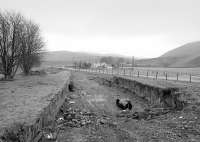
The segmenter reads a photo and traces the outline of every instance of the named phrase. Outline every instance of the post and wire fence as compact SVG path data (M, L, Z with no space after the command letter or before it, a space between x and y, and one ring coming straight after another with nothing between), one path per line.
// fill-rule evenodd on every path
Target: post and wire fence
M85 72L91 73L102 74L112 75L128 77L133 78L133 77L142 78L146 78L158 80L168 80L179 81L183 81L191 83L194 82L199 82L200 84L200 75L190 74L191 73L173 72L162 71L150 70L139 69L129 68L125 68L121 67L117 68L109 67L111 68L89 68L85 69L79 68L70 68L70 70Z

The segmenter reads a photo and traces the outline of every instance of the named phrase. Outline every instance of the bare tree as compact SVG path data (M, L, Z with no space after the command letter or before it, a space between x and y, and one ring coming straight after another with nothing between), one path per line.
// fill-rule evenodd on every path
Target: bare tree
M38 25L30 21L27 21L21 14L12 12L0 12L0 63L2 70L5 79L12 79L16 73L17 70L19 66L20 66L23 72L27 75L30 71L33 66L38 65L40 64L41 58L41 52L44 46L44 43L42 39L40 34L40 30Z
M20 49L21 43L19 38L19 34L21 30L22 21L23 17L19 14L8 12L3 12L5 13L0 13L0 59L2 66L2 72L4 75L5 79L12 79L14 76L18 68L19 62L20 53Z
M29 74L31 69L35 66L40 65L41 61L41 51L43 50L44 44L44 43L40 34L40 31L39 26L31 21L24 21L23 27L23 31L21 32L20 39L22 41L22 45L20 49L21 50L20 65L21 68L25 75L27 75Z

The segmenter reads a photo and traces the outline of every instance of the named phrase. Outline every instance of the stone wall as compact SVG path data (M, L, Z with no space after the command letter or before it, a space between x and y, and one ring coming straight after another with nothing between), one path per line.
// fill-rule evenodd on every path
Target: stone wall
M151 106L154 107L159 107L177 109L182 109L184 104L184 103L181 99L181 93L179 93L179 89L177 88L169 88L157 86L155 86L134 80L121 77L113 76L115 77L107 77L101 78L101 83L105 84L103 85L111 86L125 90L130 92L148 101Z
M53 94L54 96L47 107L42 110L38 117L32 125L28 126L27 126L26 130L25 139L26 142L37 142L40 138L41 137L40 134L42 129L50 125L52 125L53 122L54 124L56 114L58 113L59 109L63 103L64 103L66 94L69 92L68 89L68 85L70 81L70 77L68 78L66 78L66 82L63 87L59 90L58 91L57 93Z

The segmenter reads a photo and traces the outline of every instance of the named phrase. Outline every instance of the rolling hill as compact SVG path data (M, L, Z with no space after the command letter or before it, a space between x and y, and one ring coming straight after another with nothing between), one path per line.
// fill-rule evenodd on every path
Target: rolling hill
M168 52L157 58L136 60L136 64L139 66L154 67L200 67L200 41L198 42L192 42L179 47ZM71 64L76 61L82 61L97 62L104 56L123 57L120 55L100 54L96 54L81 52L59 51L51 51L53 52L48 52L44 53L44 58L43 58L45 66L46 65L67 65Z
M52 66L59 65L70 65L74 63L75 62L84 61L93 63L95 62L99 62L102 57L119 57L123 58L127 60L129 60L129 58L121 55L110 54L106 54L90 53L80 52L62 51L50 51L52 52L47 52L43 53L43 65L48 65Z
M144 66L161 67L200 67L200 42L192 42L187 44L186 44L173 50L169 51L161 56L157 58L150 59L146 59L138 60L137 63L140 66Z
M92 62L97 61L100 59L100 55L96 54L92 54L81 52L62 51L51 51L49 52L45 52L43 55L43 64L48 65L67 65L71 64L76 61L88 61Z
M160 57L186 57L193 56L197 57L195 56L200 56L199 53L200 55L200 41L198 42L192 42L184 45L173 50L169 51Z

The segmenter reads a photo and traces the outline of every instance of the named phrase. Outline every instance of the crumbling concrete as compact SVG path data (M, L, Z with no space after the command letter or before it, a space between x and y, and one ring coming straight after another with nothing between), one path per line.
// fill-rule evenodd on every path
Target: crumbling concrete
M43 109L43 110L40 114L36 120L34 124L28 127L27 126L27 131L26 138L25 138L27 142L37 142L38 137L37 137L40 133L42 129L51 125L55 122L56 116L59 110L63 103L64 103L66 94L70 91L69 90L68 86L70 82L69 78L66 78L66 81L63 87L59 90L58 91L54 96L47 107Z
M24 133L23 136L23 141L28 142L37 142L43 134L43 130L46 128L54 126L55 118L62 104L64 103L65 99L66 96L69 91L68 88L68 86L70 82L70 78L71 74L68 72L63 72L61 73L64 81L59 84L55 90L51 90L52 92L46 96L51 96L51 100L49 100L49 99L44 102L45 104L36 115L34 118L32 118L30 122L25 123L24 127L23 128ZM23 123L22 121L21 123ZM1 138L0 140L1 142Z
M184 103L181 99L181 93L180 93L178 88L169 88L162 86L164 87L159 86L155 86L134 80L116 76L112 77L102 77L101 80L98 80L100 84L101 83L105 85L110 86L111 86L122 89L125 91L128 91L144 99L153 107L159 107L176 109L180 110L183 108L184 104Z

